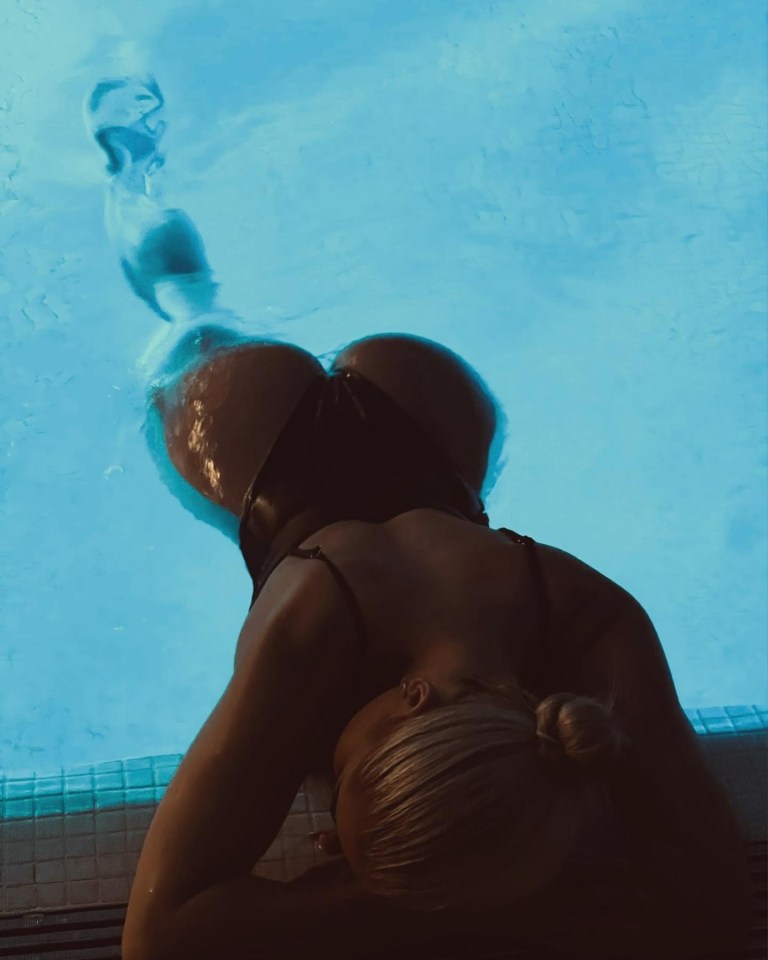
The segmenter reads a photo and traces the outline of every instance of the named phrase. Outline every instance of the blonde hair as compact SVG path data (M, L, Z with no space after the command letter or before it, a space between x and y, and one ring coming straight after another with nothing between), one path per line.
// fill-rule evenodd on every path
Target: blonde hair
M393 901L403 908L430 912L452 906L465 909L482 906L480 897L473 903L473 880L496 876L510 899L533 893L558 872L575 846L585 819L600 812L605 798L598 773L621 754L625 739L612 715L613 704L566 692L549 696L538 704L528 692L490 683L474 677L461 697L401 723L368 756L354 777L367 814L359 839L358 880L372 895Z

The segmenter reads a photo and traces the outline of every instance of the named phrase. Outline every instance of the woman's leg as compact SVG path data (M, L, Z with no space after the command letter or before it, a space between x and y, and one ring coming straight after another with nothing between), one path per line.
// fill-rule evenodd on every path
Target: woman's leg
M295 346L248 334L239 316L217 305L217 289L201 238L191 219L181 210L162 207L156 187L156 172L165 164L158 145L166 125L158 118L164 101L153 78L119 78L99 83L85 104L86 124L109 159L105 218L108 235L117 249L123 271L135 294L161 319L162 325L137 365L147 391L147 417L143 429L162 479L188 510L236 539L236 521L248 486L303 392L324 369L314 356Z

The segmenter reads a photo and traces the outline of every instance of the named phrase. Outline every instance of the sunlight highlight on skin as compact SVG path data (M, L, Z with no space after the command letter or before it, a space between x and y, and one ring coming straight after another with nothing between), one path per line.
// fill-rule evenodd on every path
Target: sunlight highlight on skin
M220 481L220 472L216 467L212 458L206 458L203 462L203 472L212 490L221 501L223 498L223 490Z

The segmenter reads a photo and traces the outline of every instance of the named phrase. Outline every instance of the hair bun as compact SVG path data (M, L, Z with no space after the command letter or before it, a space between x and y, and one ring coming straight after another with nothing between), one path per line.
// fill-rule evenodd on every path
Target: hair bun
M547 696L536 709L536 735L539 745L540 756L549 761L575 763L578 768L595 770L618 759L622 753L624 739L620 726L607 705L596 699L568 692Z

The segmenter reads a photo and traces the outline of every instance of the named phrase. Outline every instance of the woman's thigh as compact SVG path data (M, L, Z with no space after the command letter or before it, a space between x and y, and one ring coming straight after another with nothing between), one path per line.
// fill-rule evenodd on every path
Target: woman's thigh
M474 369L457 354L439 343L405 334L386 334L367 337L350 344L337 355L332 369L348 369L358 372L384 391L417 422L448 454L458 471L476 492L481 493L489 466L489 457L493 458L498 452L494 443L503 414L489 390Z
M236 346L226 345L198 358L177 372L163 377L150 391L150 407L155 418L159 414L167 457L184 480L211 502L239 517L244 494L299 400L316 377L324 374L322 365L312 354L294 345L259 339L243 339ZM180 343L179 349L190 351Z

